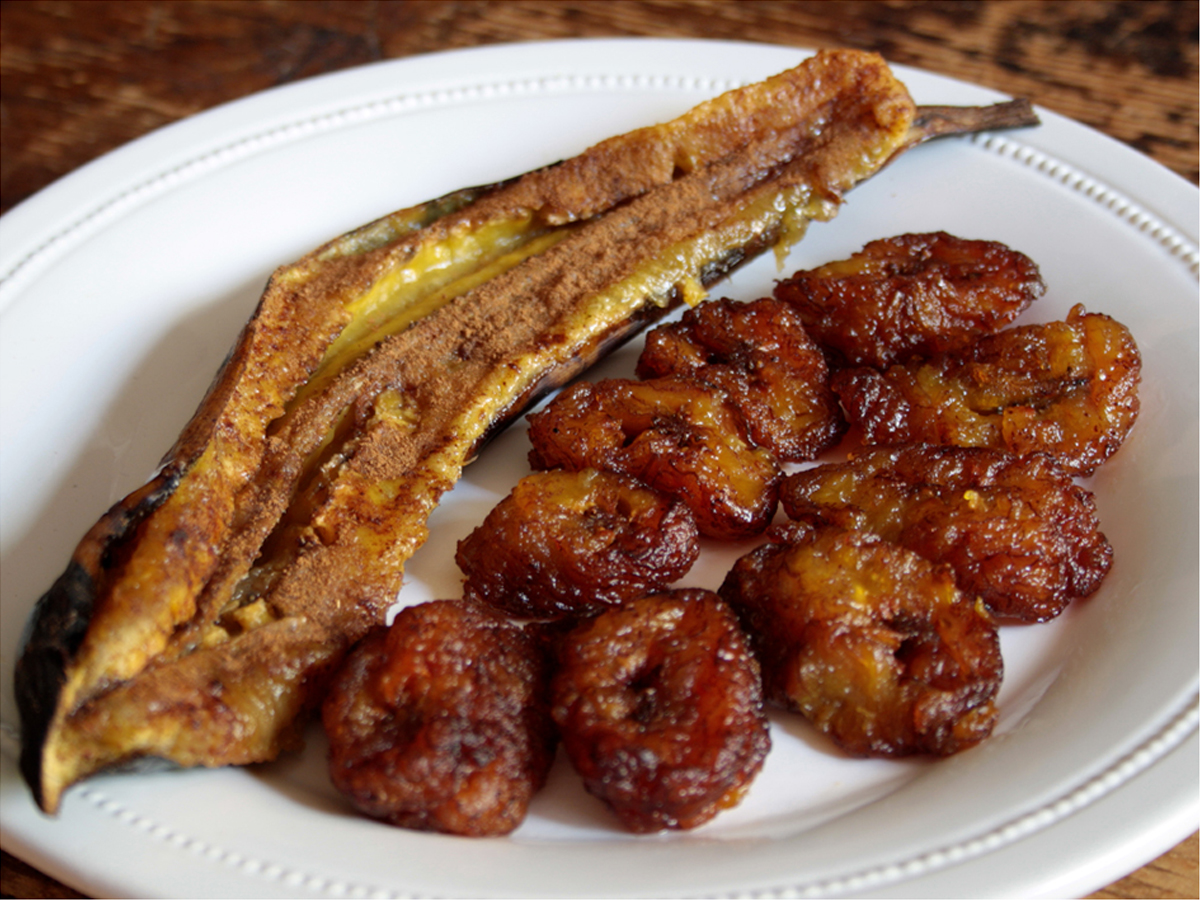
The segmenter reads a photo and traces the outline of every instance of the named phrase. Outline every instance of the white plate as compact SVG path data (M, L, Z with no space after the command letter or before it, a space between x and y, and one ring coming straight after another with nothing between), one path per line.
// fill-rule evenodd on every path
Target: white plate
M732 43L607 40L496 47L378 64L260 94L158 131L68 176L0 219L2 598L4 773L0 794L4 846L76 887L95 894L216 896L635 895L1056 895L1088 891L1154 857L1197 826L1197 503L1198 417L1197 192L1191 185L1117 143L1050 113L1040 129L932 144L913 151L853 193L836 221L814 227L787 260L788 270L843 256L874 237L934 229L1007 242L1040 262L1049 291L1024 320L1059 319L1077 301L1127 322L1144 353L1143 415L1127 445L1091 482L1117 562L1100 592L1050 625L1004 629L1006 676L998 734L976 749L939 763L846 760L793 717L774 718L775 748L744 804L693 833L635 838L619 831L561 761L525 825L508 839L471 840L401 831L350 814L328 785L319 733L302 756L255 769L99 776L71 791L54 821L36 812L15 772L11 680L18 636L36 597L56 576L79 537L107 505L143 481L196 404L272 269L354 225L460 186L496 180L572 154L604 136L674 115L711 94L786 68L803 57L797 49ZM411 562L404 600L459 594L453 547L525 470L526 437L518 426L499 438L434 516L432 539ZM973 104L1001 99L988 91L912 70L899 70L918 102ZM778 273L769 255L737 273L716 292L748 300L767 293ZM732 554L713 551L687 582L716 586ZM605 372L630 372L636 347L604 363Z

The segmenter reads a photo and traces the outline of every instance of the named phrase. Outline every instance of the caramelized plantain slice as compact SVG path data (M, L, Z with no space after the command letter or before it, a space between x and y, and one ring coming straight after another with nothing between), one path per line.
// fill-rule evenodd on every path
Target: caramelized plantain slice
M913 143L953 130L945 115L919 117L905 89L875 54L840 51L819 54L790 71L701 105L679 119L610 139L567 161L497 185L464 190L373 222L277 271L212 388L151 481L115 506L84 536L66 570L37 605L14 679L22 718L22 771L42 809L54 812L65 788L96 771L145 755L206 767L268 760L293 742L297 717L318 702L331 671L349 646L382 620L401 586L404 563L426 538L426 517L485 442L540 394L567 381L616 344L757 253L799 239L808 220L833 217L842 194ZM960 130L1031 123L1001 116L970 119Z

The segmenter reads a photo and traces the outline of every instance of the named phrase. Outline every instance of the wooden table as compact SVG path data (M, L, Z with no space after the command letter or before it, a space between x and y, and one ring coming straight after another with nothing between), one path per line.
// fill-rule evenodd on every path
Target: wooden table
M637 35L740 39L808 47L841 46L878 50L893 62L913 65L1033 100L1136 147L1191 182L1197 183L1197 2L1183 2L940 2L933 0L822 2L682 2L678 0L574 0L366 2L287 2L98 0L4 1L0 50L0 213L95 157L162 125L252 92L345 67L438 50L531 39ZM1196 834L1171 851L1093 896L1108 898L1183 898L1199 896ZM81 897L5 852L0 861L0 892L6 897Z

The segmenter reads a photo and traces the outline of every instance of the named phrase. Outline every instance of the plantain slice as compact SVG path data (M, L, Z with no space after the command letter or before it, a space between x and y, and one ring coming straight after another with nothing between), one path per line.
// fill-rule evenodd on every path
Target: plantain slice
M463 190L367 224L274 273L256 310L194 416L149 483L115 504L83 538L62 575L37 603L14 678L22 722L21 770L41 808L53 813L67 787L99 770L149 755L187 766L216 766L269 760L297 742L298 727L348 647L383 620L401 585L404 563L425 540L427 516L488 439L535 400L683 301L694 302L725 273L758 253L799 240L808 221L833 218L843 193L911 145L940 134L1033 123L1028 107L922 113L876 54L823 51L790 71L719 97L672 121L612 138L565 162L498 184Z

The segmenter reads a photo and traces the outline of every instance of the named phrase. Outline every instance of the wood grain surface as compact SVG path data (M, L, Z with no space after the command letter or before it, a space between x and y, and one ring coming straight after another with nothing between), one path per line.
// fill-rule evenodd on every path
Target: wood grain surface
M456 0L346 2L81 0L6 1L0 4L0 213L9 209L63 175L155 128L256 91L360 64L448 49L526 40L604 36L644 36L734 39L809 47L839 46L877 50L892 60L1032 99L1134 147L1194 184L1198 181L1197 1L1095 2L904 0L685 2L681 0L583 0L579 2ZM1197 862L1198 839L1195 834L1158 859L1092 896L1104 898L1194 898L1200 896ZM0 893L5 897L82 897L6 852L0 858Z

